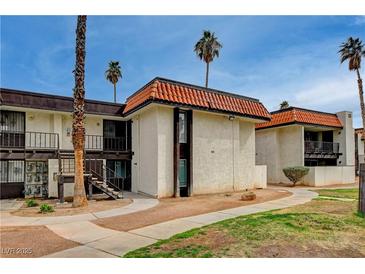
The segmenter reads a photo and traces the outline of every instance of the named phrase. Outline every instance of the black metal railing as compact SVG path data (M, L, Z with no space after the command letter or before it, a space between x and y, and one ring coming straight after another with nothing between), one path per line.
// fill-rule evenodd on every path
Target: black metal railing
M0 147L5 148L14 148L45 149L49 149L54 150L58 149L59 145L59 137L57 133L33 132L18 132L0 131Z
M334 154L339 153L339 143L332 142L312 141L305 141L305 153L329 153Z
M57 150L59 147L59 135L56 133L36 132L26 132L25 135L25 146L26 148L35 149L46 149Z
M0 147L3 148L24 148L25 146L25 133L23 132L16 132L0 131Z
M111 169L104 165L102 160L86 158L85 161L85 173L94 176L100 180L104 181L108 186L113 188L118 191L123 195L124 186L124 182L125 178L117 175L114 170Z
M126 149L126 138L122 137L103 137L103 149L107 151L125 151Z
M0 131L0 148L12 148L56 150L60 149L59 139L59 135L57 133L37 132L28 132ZM125 151L127 147L125 137L105 137L101 135L85 135L85 150L112 151Z
M85 135L85 150L94 150L115 151L125 151L126 149L126 138L122 137L104 137L100 135Z

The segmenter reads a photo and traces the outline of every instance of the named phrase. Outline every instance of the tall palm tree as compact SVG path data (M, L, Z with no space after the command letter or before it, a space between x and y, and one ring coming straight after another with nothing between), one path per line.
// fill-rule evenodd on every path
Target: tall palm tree
M356 71L360 103L361 112L363 127L365 130L365 109L363 93L363 87L362 80L360 74L361 62L361 58L365 57L365 53L364 46L359 38L354 39L350 36L347 41L341 44L339 52L340 54L340 62L342 63L348 59L349 65L349 71ZM364 183L360 179L359 188L359 196L358 211L362 213L365 218L365 198L362 189L365 188ZM364 134L363 132L363 137L365 137ZM365 147L364 150L365 153Z
M363 128L365 128L365 109L363 93L363 89L362 80L360 74L361 62L361 58L365 56L365 50L364 46L359 38L354 39L350 36L347 41L341 44L339 52L340 54L340 62L342 63L348 60L349 64L349 71L356 71L357 75L357 79L359 95L361 112L362 118Z
M218 38L216 37L214 31L213 33L209 31L205 30L202 37L196 44L194 48L194 50L198 57L205 62L206 62L206 78L205 85L206 89L208 86L209 64L213 61L215 57L219 57L219 52L223 45L218 42Z
M72 140L74 149L75 161L74 193L73 200L73 207L78 207L87 206L88 202L86 196L84 182L84 152L85 134L84 119L85 91L84 87L85 69L85 58L86 22L87 16L78 16L77 20L76 37L76 61L74 73L75 79L73 111Z
M109 64L108 70L106 70L105 75L106 79L111 82L114 86L114 103L116 103L116 85L120 77L121 79L122 77L122 75L121 68L118 61L110 61Z
M289 104L288 101L285 100L281 102L280 105L280 110L282 110L288 108L289 108Z

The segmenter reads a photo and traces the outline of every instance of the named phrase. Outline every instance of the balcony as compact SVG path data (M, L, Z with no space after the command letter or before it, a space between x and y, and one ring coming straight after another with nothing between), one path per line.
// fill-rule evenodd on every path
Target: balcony
M85 135L85 150L89 150L118 151L127 151L126 138L122 137L106 137L98 135Z
M63 149L59 142L59 136L57 133L35 132L18 132L0 131L0 148L5 149L18 149L41 150L56 150ZM85 151L126 151L127 147L126 138L122 137L104 137L100 135L85 135Z
M339 143L330 142L314 141L305 141L305 153L308 154L339 154Z
M10 149L24 149L57 150L59 147L59 138L58 134L54 133L36 132L12 132L2 131L0 134L0 147Z

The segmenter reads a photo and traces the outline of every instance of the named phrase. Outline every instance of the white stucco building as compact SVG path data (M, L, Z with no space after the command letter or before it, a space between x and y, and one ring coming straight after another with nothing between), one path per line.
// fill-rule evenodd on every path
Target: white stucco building
M267 182L273 184L286 183L290 182L285 176L282 169L291 166L308 166L310 169L309 174L304 177L304 185L315 186L320 186L338 184L354 183L355 179L355 157L354 130L352 124L352 113L347 111L339 112L335 114L321 112L293 107L277 111L271 113L271 121L256 125L256 165L267 165Z
M116 104L90 100L86 100L85 139L86 164L85 171L113 186L118 178L123 178L125 190L143 193L155 197L187 196L201 194L236 191L246 189L266 187L266 166L255 164L255 125L270 120L270 115L264 106L256 99L160 78L155 78L127 99L126 104ZM0 182L2 198L17 197L25 194L58 197L63 190L65 196L71 196L73 192L72 177L68 184L66 179L73 176L73 151L71 139L72 117L72 98L2 88L0 141L1 165L1 178Z

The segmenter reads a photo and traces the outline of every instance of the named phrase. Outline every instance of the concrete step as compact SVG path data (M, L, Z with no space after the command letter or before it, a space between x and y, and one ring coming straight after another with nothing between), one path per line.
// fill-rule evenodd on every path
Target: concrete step
M117 191L112 191L112 194L118 196L119 192Z
M114 191L114 188L107 187L107 190L111 192Z

